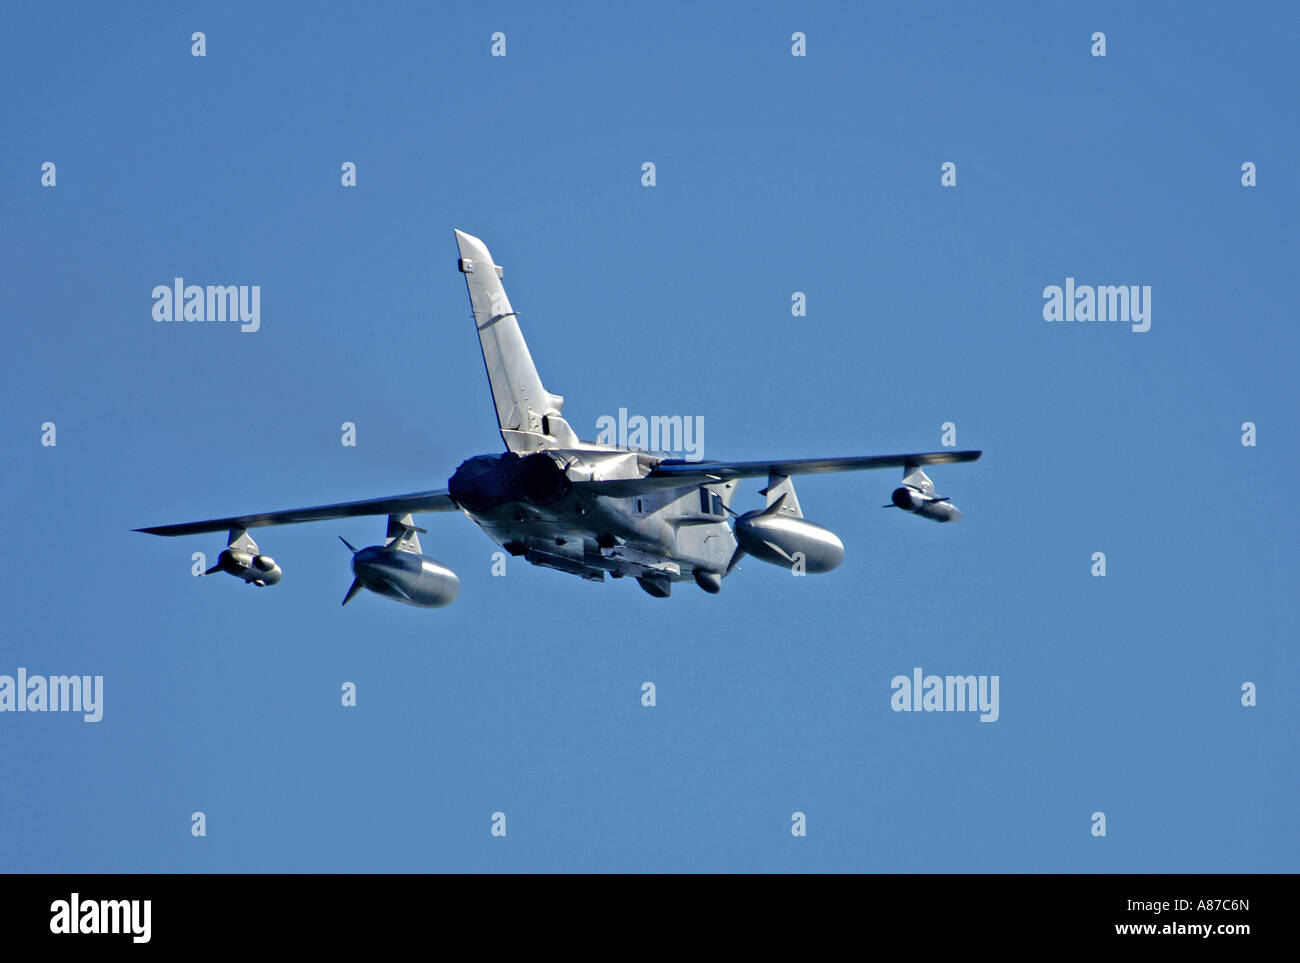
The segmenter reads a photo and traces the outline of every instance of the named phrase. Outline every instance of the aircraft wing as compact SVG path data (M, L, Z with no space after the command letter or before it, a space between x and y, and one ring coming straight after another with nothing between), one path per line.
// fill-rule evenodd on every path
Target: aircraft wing
M662 461L646 476L636 479L614 479L581 483L594 493L615 497L625 497L697 483L704 484L737 478L824 473L896 467L907 467L975 461L983 454L978 450L967 450L873 456L855 456L835 458L732 462L712 460L692 461L669 459Z
M445 489L378 498L258 514L136 529L140 532L164 536L175 536L307 522L358 516L458 511L459 507L453 502Z
M912 455L858 455L847 457L810 457L780 461L685 461L677 458L661 461L650 474L650 478L710 476L718 478L756 478L765 474L819 474L825 472L855 472L864 468L914 468L918 465L948 465L963 461L973 461L985 453L981 451L927 451Z
M796 474L822 474L828 472L856 472L868 468L914 468L920 465L947 465L976 460L984 451L925 451L907 455L856 455L848 457L811 457L773 461L687 461L680 459L664 459L648 474L640 478L613 478L609 480L580 482L581 486L595 494L621 498L698 483L702 485L734 478L754 478Z
M649 474L649 478L673 477L692 481L695 477L721 479L765 476L774 474L786 476L896 467L908 467L976 461L983 452L977 451L953 451L874 456L856 456L837 458L739 462L667 460L659 463Z

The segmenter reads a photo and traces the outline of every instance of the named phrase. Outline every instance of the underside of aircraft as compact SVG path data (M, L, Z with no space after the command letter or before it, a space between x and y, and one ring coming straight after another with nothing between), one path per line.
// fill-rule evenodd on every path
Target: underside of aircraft
M503 286L504 274L480 239L456 230L460 271L466 280L505 452L473 456L457 467L446 488L365 500L137 529L154 535L179 536L227 531L227 545L207 575L221 570L257 587L280 582L281 568L258 548L248 531L262 527L370 515L388 515L385 544L351 550L354 580L343 601L344 606L362 589L419 607L442 607L459 595L459 579L449 567L423 553L414 514L461 511L507 552L535 564L595 581L630 576L652 597L669 597L674 582L692 581L713 594L745 555L804 574L826 573L841 564L845 547L833 532L804 518L793 480L798 475L893 467L905 472L888 505L937 521L955 521L962 516L947 497L938 495L924 467L977 460L981 451L953 451L815 459L734 462L672 458L626 446L581 441L562 415L564 399L544 389ZM740 478L767 477L765 507L741 514L730 508Z

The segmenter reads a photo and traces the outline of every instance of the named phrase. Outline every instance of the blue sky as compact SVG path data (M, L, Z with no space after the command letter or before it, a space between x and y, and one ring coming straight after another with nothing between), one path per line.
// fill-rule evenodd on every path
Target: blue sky
M1296 871L1296 521L1287 489L1296 474L1296 19L1286 5L968 5L752 4L741 14L682 4L612 10L599 6L232 4L7 7L3 15L2 370L6 552L0 560L0 673L104 675L103 721L56 713L0 714L0 868L11 871ZM442 487L461 459L501 449L451 229L482 236L499 262L541 375L582 437L617 410L704 417L706 458L750 459L936 450L945 421L983 460L931 472L967 515L952 527L885 510L895 471L800 479L804 514L840 533L848 552L841 569L805 579L749 559L715 598L683 584L664 602L623 581L598 586L512 560L505 578L491 576L492 543L463 516L423 516L425 550L459 571L463 594L450 609L424 612L367 595L340 609L351 576L338 533L359 545L381 540L382 518L258 531L287 574L273 590L190 576L191 552L219 553L221 536L158 539L131 532L141 526ZM200 284L261 284L261 330L153 322L151 290L179 275ZM1044 322L1042 288L1065 281L1152 286L1152 329ZM1000 717L891 711L891 678L924 671L1000 676ZM357 708L339 706L342 682L357 683ZM507 837L489 835L492 812L507 813ZM791 316L792 292L807 293L808 317ZM191 837L191 812L206 813L208 836ZM357 424L357 447L340 445L341 422ZM790 56L792 32L807 34L807 57ZM342 162L357 164L357 187L340 186ZM1088 53L1096 30L1107 33L1107 57ZM957 164L957 187L939 186L945 161ZM506 33L507 56L490 56L492 32ZM808 836L791 836L792 812L806 813ZM644 680L658 687L653 710L639 704ZM206 33L206 57L190 56L192 32ZM56 187L40 186L43 162L57 164ZM1240 185L1245 161L1257 165L1258 187ZM759 506L754 480L736 505Z

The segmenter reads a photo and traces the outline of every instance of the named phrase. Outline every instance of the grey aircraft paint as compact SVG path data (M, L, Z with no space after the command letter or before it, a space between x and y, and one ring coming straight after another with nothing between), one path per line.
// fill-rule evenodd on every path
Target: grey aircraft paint
M874 456L739 462L674 460L620 446L581 441L562 416L564 398L544 389L503 286L504 273L481 240L456 230L460 270L466 282L505 452L473 456L459 465L443 489L341 503L139 529L152 535L177 536L229 530L228 545L210 572L224 571L254 585L272 585L282 577L279 565L259 552L247 529L366 515L388 515L386 543L352 551L353 581L342 604L363 590L422 608L448 605L459 595L460 581L451 568L423 553L411 514L461 511L509 553L536 565L597 581L628 576L654 597L668 597L675 582L693 581L704 591L715 595L743 555L810 573L829 572L843 562L845 546L833 532L804 518L792 476L891 467L904 469L903 484L893 492L892 504L936 521L957 520L961 512L937 494L921 466L975 461L980 451L951 451ZM767 476L766 507L739 515L731 506L740 479Z

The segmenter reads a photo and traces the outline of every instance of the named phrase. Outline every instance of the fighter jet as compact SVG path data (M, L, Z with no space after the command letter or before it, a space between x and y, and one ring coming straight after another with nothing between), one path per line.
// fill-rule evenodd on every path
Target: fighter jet
M597 582L631 577L652 597L668 598L674 583L693 581L705 592L716 593L744 555L803 574L828 573L843 561L844 545L833 532L804 518L794 483L795 476L877 468L902 468L905 476L888 504L942 523L962 517L947 497L939 496L922 467L977 460L980 450L738 462L682 459L626 446L581 440L562 416L564 399L544 388L503 285L504 273L482 241L457 229L458 267L466 281L505 452L475 455L459 465L445 488L348 502L137 529L153 535L180 536L227 531L227 546L207 574L223 571L258 587L280 582L281 568L259 550L248 530L270 526L361 516L388 516L385 542L358 550L346 542L354 579L343 601L344 606L363 589L406 604L434 608L450 604L459 595L460 581L451 568L423 553L413 515L460 511L510 554L534 564ZM740 479L766 477L765 506L740 513L731 508Z

